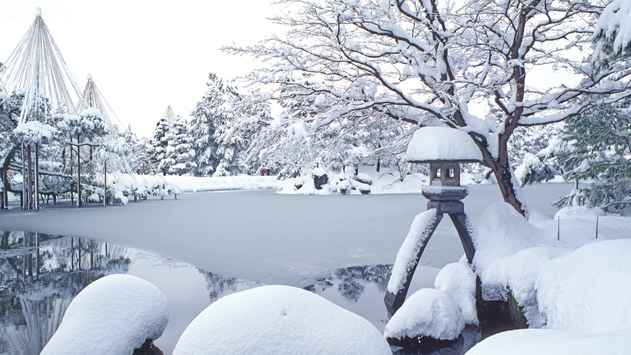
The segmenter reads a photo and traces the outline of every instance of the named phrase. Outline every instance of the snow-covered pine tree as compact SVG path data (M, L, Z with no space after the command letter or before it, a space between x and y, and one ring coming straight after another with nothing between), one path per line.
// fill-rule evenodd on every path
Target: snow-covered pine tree
M230 107L237 96L235 90L226 84L215 73L210 73L207 82L208 89L191 114L191 120L189 126L189 132L195 152L194 161L196 165L193 173L197 176L211 176L215 171L220 159L217 155L218 144L215 140L215 132L219 124L227 120L226 116L230 114Z
M152 166L156 171L166 175L170 166L165 162L168 143L168 136L170 129L170 124L166 117L161 117L157 123L152 137L149 142L149 160Z
M152 174L156 171L150 162L149 152L147 148L150 142L146 137L139 138L136 133L132 129L130 124L122 134L122 136L129 148L129 149L125 157L128 164L132 172L139 174L147 175Z
M567 120L563 134L563 143L559 158L565 171L564 178L570 181L585 181L589 184L583 188L577 188L569 195L556 202L557 206L578 205L596 206L611 211L617 211L631 204L631 115L627 103L624 108L608 105L593 108L582 114Z
M510 153L510 164L521 186L534 183L551 180L557 175L561 174L562 170L558 161L557 153L560 142L561 124L557 123L547 125L524 127L518 127L509 140L508 145Z
M223 120L217 125L214 138L218 146L216 153L219 160L219 163L213 176L235 175L241 173L257 174L262 169L269 172L271 168L261 162L258 149L254 148L254 154L250 154L253 150L248 148L255 146L263 136L260 133L262 128L269 125L271 120L270 106L267 100L268 94L255 91L237 95L232 102L231 114L222 115Z
M603 11L594 32L595 36L595 46L592 59L597 67L602 68L608 68L613 64L611 60L631 56L631 3L627 0L612 0Z
M168 174L175 175L190 174L195 167L193 162L194 152L188 132L188 126L186 120L179 115L177 115L170 126L170 130L167 135L168 143L166 150L165 161L169 163Z

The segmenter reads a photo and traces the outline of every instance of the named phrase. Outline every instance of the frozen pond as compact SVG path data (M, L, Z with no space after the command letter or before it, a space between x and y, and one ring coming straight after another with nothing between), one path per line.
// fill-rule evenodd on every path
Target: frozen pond
M37 212L27 212L15 209L0 211L0 230L22 230L79 237L117 244L149 251L225 275L268 284L282 284L305 287L314 278L321 277L338 268L392 263L415 215L425 210L427 201L420 194L304 196L300 195L282 195L268 190L202 193L181 195L177 200L152 200L133 203L123 207L50 208ZM459 259L463 252L455 230L448 219L444 219L430 241L421 261L423 265L439 267ZM572 184L554 184L526 186L524 192L530 204L552 218L556 210L550 203L571 190ZM502 201L496 185L469 186L470 194L464 201L466 211L474 218L479 215L491 204Z

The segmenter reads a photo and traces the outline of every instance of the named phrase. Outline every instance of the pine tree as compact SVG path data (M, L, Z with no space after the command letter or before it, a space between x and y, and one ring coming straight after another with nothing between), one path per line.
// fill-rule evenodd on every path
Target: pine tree
M149 143L150 157L149 161L155 170L165 175L167 174L169 166L165 161L168 144L168 134L170 129L170 125L166 117L162 117L157 123L153 136Z
M170 127L170 130L168 136L168 144L165 159L169 163L168 174L181 175L191 173L195 166L192 160L195 152L192 147L188 133L186 120L178 115Z
M609 105L594 108L566 121L566 125L563 134L564 145L560 155L560 160L565 171L564 176L566 180L577 181L591 181L587 187L575 189L571 194L557 201L557 206L576 205L596 206L611 211L617 211L631 204L631 163L629 159L631 152L631 116L628 109Z
M215 140L215 132L217 128L226 118L230 111L229 106L236 96L236 92L231 88L223 83L223 80L213 73L209 73L209 82L207 82L208 89L201 101L197 103L196 107L191 114L190 133L195 154L193 160L196 165L193 173L197 176L209 176L213 174L219 164L219 159L217 155L218 144Z

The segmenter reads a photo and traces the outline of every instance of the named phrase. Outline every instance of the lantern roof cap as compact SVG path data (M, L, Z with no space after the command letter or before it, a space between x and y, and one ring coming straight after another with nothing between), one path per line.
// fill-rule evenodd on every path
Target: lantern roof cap
M465 163L476 162L483 163L481 152L472 139L465 131L447 127L423 127L415 132L408 146L406 154L406 161L413 163L446 162L461 162Z

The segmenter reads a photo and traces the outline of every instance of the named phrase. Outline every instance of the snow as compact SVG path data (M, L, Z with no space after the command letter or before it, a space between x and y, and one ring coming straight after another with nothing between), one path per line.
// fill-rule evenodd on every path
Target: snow
M621 51L631 43L631 20L631 3L627 0L614 0L604 9L594 31L595 35L603 33L607 39L612 41L613 52ZM593 55L594 59L609 57L607 53L603 49L603 42L597 44Z
M460 311L449 295L440 290L426 288L418 291L409 297L406 301L392 317L384 329L384 334L385 338L402 339L406 337L413 338L420 336L424 336L442 340L452 340L457 338L464 328L464 320Z
M464 323L474 325L478 324L475 295L476 287L476 276L468 265L463 263L450 263L441 269L436 277L434 287L446 293L454 302L462 314Z
M461 130L444 127L423 127L415 132L408 146L405 160L415 162L425 162L435 160L466 161L482 161L482 156L479 149L467 133Z
M147 339L156 339L161 336L168 322L168 304L165 296L152 284L137 277L122 274L106 276L92 283L79 293L68 307L60 326L41 353L42 355L53 354L93 354L122 355L131 354L135 348L139 348Z
M537 299L541 312L547 316L547 328L572 331L597 333L615 331L621 329L631 329L631 257L631 239L594 242L586 245L565 256L553 260L545 265L537 281Z
M14 129L14 134L21 138L22 141L27 142L37 143L41 143L43 138L50 139L57 130L53 127L49 125L44 124L38 121L31 121L27 122L21 123Z
M631 339L631 333L629 329L603 333L585 333L554 330L532 329L522 329L524 330L506 331L490 337L479 343L465 354L470 355L554 355L563 354L582 355L605 354L629 354L629 339Z
M409 271L413 268L417 261L418 254L421 248L426 243L425 241L434 230L430 228L434 224L438 217L435 209L431 209L417 215L413 221L407 236L400 248L393 266L392 273L388 285L388 292L395 294L404 287Z
M378 330L366 320L308 291L296 287L274 285L261 287L225 296L209 306L189 325L180 338L174 350L173 355L206 354L213 353L226 355L235 354L392 354L390 347Z
M509 206L499 204L489 207L475 223L478 229L478 243L474 265L481 276L483 291L495 288L504 298L508 289L522 308L530 328L547 328L543 330L529 330L501 333L491 337L473 348L468 354L545 354L568 353L576 354L611 353L628 353L628 339L631 334L631 242L628 234L629 226L621 227L629 218L605 216L600 209L592 210L583 207L562 209L555 216L561 220L542 221L533 225L515 213ZM597 216L608 225L595 240L594 227Z

